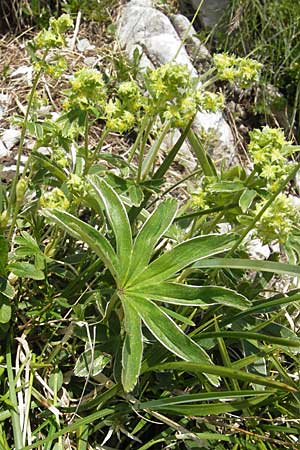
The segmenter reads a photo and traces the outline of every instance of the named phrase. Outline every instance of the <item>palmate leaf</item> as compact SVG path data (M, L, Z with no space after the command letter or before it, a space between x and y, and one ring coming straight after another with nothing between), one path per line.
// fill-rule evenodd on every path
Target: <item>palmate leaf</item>
M119 284L124 282L130 263L132 251L132 238L131 229L126 210L117 193L102 179L96 175L89 178L89 182L93 188L96 194L96 200L99 202L100 206L104 205L105 212L115 235L116 243L116 249L118 260L118 264Z
M133 292L138 293L157 301L178 305L195 306L209 306L215 304L226 305L243 311L247 309L251 306L251 302L244 296L235 292L233 290L216 286L194 286L168 282L162 282L157 284L146 285L141 287L138 286L131 289L126 290L127 293Z
M164 281L173 276L179 271L198 260L229 250L232 246L235 239L234 235L205 235L188 240L172 248L154 261L140 274L136 277L127 281L127 287L136 286L140 286L157 283Z
M124 324L125 335L122 356L122 381L125 391L129 392L136 384L140 371L143 351L142 322L165 348L186 361L212 363L207 353L196 343L188 337L168 314L166 308L161 308L154 303L150 299L177 304L194 306L218 303L231 306L241 310L247 309L250 305L246 298L228 289L210 286L201 288L165 282L179 271L198 260L229 250L236 238L232 235L213 235L197 237L180 244L160 256L148 265L156 245L172 224L177 209L176 200L167 200L161 203L145 222L133 243L130 224L124 204L112 187L97 175L89 177L89 181L96 195L94 199L105 213L113 231L116 245L116 251L107 239L96 229L61 209L43 209L43 214L52 220L77 239L85 241L100 258L113 275L118 285L118 294L122 302L125 317ZM218 376L208 373L207 377L213 384L218 385Z
M185 334L171 318L154 303L141 296L133 295L126 299L130 302L137 312L146 326L160 343L175 355L187 361L211 363L211 361L207 353L197 344ZM218 386L218 377L210 374L207 377L214 385Z

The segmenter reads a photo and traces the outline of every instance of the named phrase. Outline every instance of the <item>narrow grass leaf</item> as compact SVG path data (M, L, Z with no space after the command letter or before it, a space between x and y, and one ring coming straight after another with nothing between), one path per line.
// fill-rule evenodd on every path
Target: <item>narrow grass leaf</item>
M88 178L89 182L93 188L97 195L97 201L104 206L105 211L114 233L116 241L116 249L119 262L119 266L118 270L120 278L120 281L124 281L129 267L132 250L132 238L131 229L126 210L120 198L111 186L98 176L96 175Z
M257 403L257 402L246 399L238 402L223 402L204 404L183 405L175 406L170 406L155 408L154 409L171 413L182 416L200 416L215 415L227 413L245 409L252 406ZM259 400L262 401L268 396L266 396Z
M134 287L132 290L137 293L143 294L150 299L177 305L196 306L208 306L216 304L224 305L243 310L248 309L251 303L246 297L230 289L214 286L196 286L167 282L160 282L162 283Z
M195 394L188 394L180 395L173 397L168 397L156 400L153 400L139 403L138 406L139 409L147 408L156 409L162 407L179 405L186 404L190 405L194 403L207 401L220 400L227 401L231 401L238 398L268 396L274 394L274 391L257 391L251 390L229 391L219 391L202 392Z
M30 450L39 447L48 443L51 443L58 438L67 434L78 430L82 427L86 425L94 422L105 417L114 413L114 409L110 408L111 409L103 409L87 416L83 418L77 420L57 432L47 436L46 438L39 440L28 446L22 447L22 450Z
M300 277L300 266L289 264L273 262L274 261L263 261L243 259L233 258L212 258L196 262L193 267L200 268L222 268L241 269L275 273L280 274Z
M257 304L255 304L247 310L242 312L231 318L230 322L236 321L253 314L263 312L261 313L265 313L273 311L277 309L286 304L297 302L300 300L300 293L292 295L273 299L269 299L266 301L261 301Z
M174 321L154 303L140 296L132 296L131 299L132 304L143 321L146 326L161 344L174 354L179 357L187 361L193 361L197 362L202 361L207 362L211 362L211 361L208 355L202 348L186 335ZM207 378L215 385L218 385L218 377L209 375Z
M126 333L123 346L122 355L122 382L125 392L130 392L136 384L140 372L143 349L143 342L141 326L141 320L137 312L131 305L131 299L123 298L122 301L125 318L125 331Z
M131 280L130 285L147 285L161 282L176 274L177 272L198 260L204 258L229 250L232 246L235 240L234 235L207 235L194 238L186 241L176 246L172 250L168 251L151 263L135 280Z
M117 278L118 261L114 250L110 244L102 234L91 226L67 212L59 209L54 208L52 209L43 209L42 214L49 219L54 222L76 239L84 241L103 261L114 277Z
M150 259L156 244L159 240L167 231L172 224L172 223L177 211L177 202L173 199L167 199L166 201L162 202L146 221L135 239L133 249L133 253L130 270L129 269L128 279L133 278L143 270L145 269Z
M202 333L197 336L197 340L213 338L228 338L235 339L260 340L269 343L277 344L281 346L295 347L298 348L300 347L300 339L284 338L258 333L253 332L235 331L222 331L218 332L206 332Z
M211 364L205 364L201 362L196 363L183 361L184 362L171 362L160 364L148 368L144 371L167 370L176 370L183 371L206 374L212 374L216 375L220 377L227 377L241 380L246 381L260 385L272 387L280 390L293 392L298 391L294 387L282 382L276 381L264 376L261 376L235 369Z

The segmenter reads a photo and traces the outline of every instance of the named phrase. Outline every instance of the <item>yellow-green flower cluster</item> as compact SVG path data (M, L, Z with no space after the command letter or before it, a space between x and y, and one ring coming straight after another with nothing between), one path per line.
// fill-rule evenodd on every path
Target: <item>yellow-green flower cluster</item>
M198 91L196 94L196 99L198 106L199 110L206 111L216 112L223 109L224 107L225 99L223 95L224 94L205 91Z
M257 82L259 80L259 76L262 65L258 61L248 58L244 58L236 57L233 55L229 55L225 53L220 54L215 54L213 58L215 67L217 71L218 78L221 80L225 80L238 85L243 88L249 87L253 82Z
M65 92L69 95L64 103L64 108L67 110L78 109L87 112L96 108L104 106L106 99L106 93L105 86L102 75L97 69L89 69L83 68L75 73L73 78L71 81L71 88Z
M75 174L71 174L66 184L70 192L71 192L74 197L81 198L85 196L87 192L87 189L86 184L82 178Z
M156 104L163 100L164 101L170 101L177 97L181 97L191 86L191 81L190 74L187 67L174 63L168 63L154 70L148 70L145 76L145 81L147 89L154 103Z
M52 148L52 156L53 162L54 160L59 167L64 168L68 165L69 160L68 156L66 152L63 148L59 146L56 146Z
M56 20L53 16L50 20L48 29L40 31L34 40L34 45L36 49L48 50L52 48L57 48L62 47L66 45L64 34L69 27L70 29L73 25L73 22L71 18L68 14L64 14L57 19Z
M268 243L275 240L282 244L285 243L295 224L299 221L300 217L299 211L294 206L291 200L282 192L265 212L258 223L256 225L257 232L259 236L264 243ZM264 202L259 202L256 206L255 214L257 214L263 206Z
M40 200L40 206L43 208L58 208L66 210L69 206L69 201L66 197L62 190L58 188L54 188L52 191L44 193L41 197Z
M283 130L272 128L266 126L261 130L255 129L249 133L250 137L250 142L248 146L248 150L251 156L257 171L260 177L266 180L268 186L273 190L272 186L275 188L278 183L287 173L290 168L287 164L286 158L291 152L292 147L290 142L288 142L285 138Z
M128 81L120 84L120 85L117 91L117 95L114 99L110 99L104 109L107 128L113 131L121 133L130 130L135 124L139 118L141 111L145 104L143 97L141 94L140 89L137 83L133 81Z
M187 67L174 63L168 63L155 70L148 70L145 76L145 82L147 90L149 94L146 110L149 114L154 115L158 114L163 118L170 121L172 126L183 126L194 117L197 110L197 104L194 85Z

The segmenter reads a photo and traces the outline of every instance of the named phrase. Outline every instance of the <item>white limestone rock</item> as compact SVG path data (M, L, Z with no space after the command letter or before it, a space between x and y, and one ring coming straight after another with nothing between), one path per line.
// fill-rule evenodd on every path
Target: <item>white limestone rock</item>
M131 0L128 4L124 6L119 21L117 29L117 34L121 45L127 52L128 56L132 59L134 51L137 47L141 55L140 68L144 70L147 67L157 67L174 60L179 64L186 65L188 68L192 77L198 77L198 73L192 63L184 46L180 38L188 28L187 19L180 17L180 15L173 17L173 23L178 25L176 25L178 32L176 31L168 17L154 8L151 0ZM203 112L197 114L193 127L198 132L204 131L214 137L210 141L210 154L216 163L224 161L228 166L235 164L235 152L234 139L230 128L221 113L209 113ZM203 56L209 57L208 51L202 47ZM193 39L193 28L188 38Z
M197 165L197 160L195 157L190 145L188 141L186 140L181 147L178 153L176 160L178 163L190 171L194 171ZM161 150L167 153L171 150L179 138L181 134L177 128L168 133L163 142L161 146Z
M164 64L174 59L179 64L187 65L192 76L197 76L197 73L190 60L185 48L181 46L181 41L172 24L168 17L161 12L152 7L152 2L147 0L131 0L123 9L121 17L118 26L118 37L121 44L127 51L130 56L138 44L142 48L147 58L156 66Z
M268 259L271 253L271 251L269 245L263 244L259 238L252 238L248 243L247 249L250 257L257 260L264 260Z
M222 112L198 112L196 116L192 127L194 131L201 133L204 131L208 136L208 147L210 155L216 164L223 162L229 167L238 163L235 147L233 135L230 127L224 118Z
M19 142L21 134L21 131L17 129L11 128L3 132L3 134L0 139L0 157L5 157L9 155L11 149Z
M211 60L211 56L207 48L201 43L200 39L196 37L196 31L188 19L188 18L181 14L175 14L171 16L171 20L173 25L181 40L185 40L185 46L188 53L193 59L196 63L200 62L206 62Z

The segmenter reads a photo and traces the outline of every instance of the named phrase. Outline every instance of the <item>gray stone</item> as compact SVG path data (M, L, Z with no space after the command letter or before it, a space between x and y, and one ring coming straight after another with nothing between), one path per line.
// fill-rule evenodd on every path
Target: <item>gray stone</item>
M12 128L10 128L3 133L0 139L0 155L1 157L8 156L11 149L19 142L21 134L20 130Z
M147 67L153 68L174 60L179 64L186 65L189 69L190 73L192 77L198 77L198 73L191 61L181 39L186 32L190 41L194 39L193 43L201 48L203 56L209 57L209 53L193 35L196 32L191 27L189 32L190 23L180 15L173 16L173 22L177 29L177 32L168 17L154 8L150 0L131 0L123 9L117 28L118 32L118 36L121 46L125 48L129 57L132 58L134 50L137 48L142 55L140 66L143 70ZM215 113L202 112L197 114L195 121L193 125L194 130L200 133L204 131L210 136L208 150L215 162L219 162L223 161L229 166L235 164L235 152L234 139L230 128L223 116L221 112Z
M188 53L193 59L195 63L200 63L207 62L211 60L211 56L207 48L201 43L200 39L196 37L196 31L188 19L188 18L181 14L176 14L171 16L171 20L173 25L181 40L185 42L185 46Z
M229 6L230 5L229 0L203 0L203 2L199 12L199 18L204 27L212 28L218 24ZM202 0L185 0L186 3L190 3L196 12L198 7Z
M198 112L193 123L193 127L194 131L201 133L204 131L207 135L207 146L210 154L216 164L220 163L224 161L226 166L233 166L238 162L236 158L235 148L233 135L230 127L224 118L222 112L211 113L213 112Z
M131 0L123 9L121 17L118 26L118 37L121 44L127 51L130 56L138 44L142 48L148 60L156 66L161 65L173 60L179 64L185 64L189 68L191 75L196 77L197 73L191 62L187 53L181 42L179 37L172 25L171 21L161 12L150 6L152 2L144 0Z
M195 170L197 163L197 161L194 155L190 145L187 139L183 144L180 149L176 161L184 167L191 171ZM179 138L181 134L177 128L168 133L163 142L161 146L161 150L167 153L171 150Z
M248 243L247 248L249 256L254 259L259 260L263 260L268 259L271 253L270 247L266 243L264 246L259 238L252 238Z
M90 44L89 40L86 38L82 38L84 39L80 39L77 44L77 48L79 52L84 52L89 50L93 50L95 47L95 46Z

